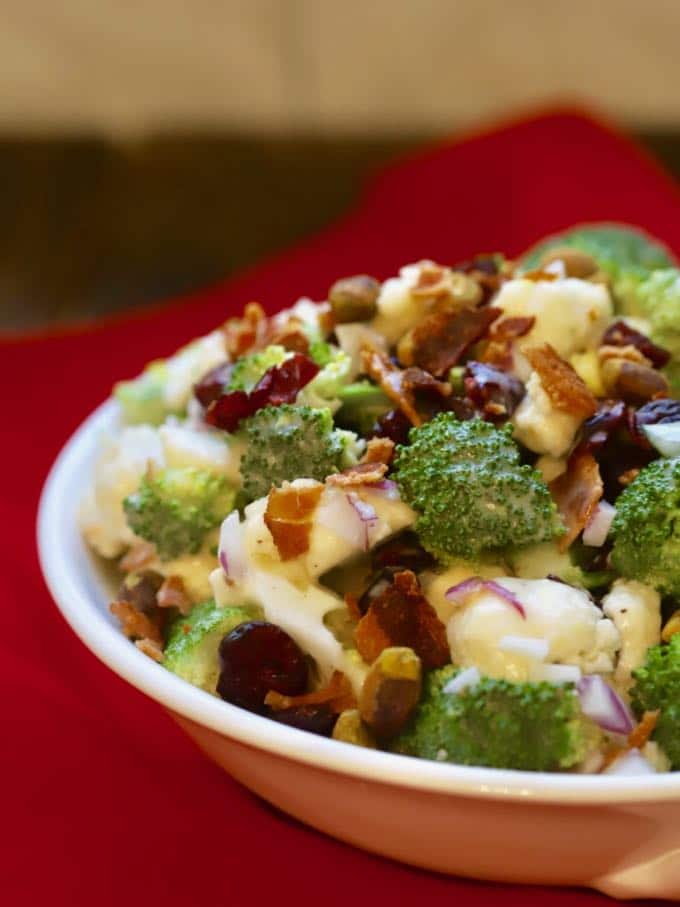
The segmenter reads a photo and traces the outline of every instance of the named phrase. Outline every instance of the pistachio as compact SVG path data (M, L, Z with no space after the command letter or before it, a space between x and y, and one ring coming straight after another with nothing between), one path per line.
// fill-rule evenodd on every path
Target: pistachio
M378 738L388 738L394 736L405 726L419 702L421 690L421 661L412 649L405 647L388 647L383 650L373 663L365 679L359 699L359 711L362 719L368 725Z
M565 246L548 250L541 258L541 266L544 267L556 261L561 261L564 265L566 276L582 279L586 279L596 274L599 269L597 262L588 254L572 247Z
M377 742L369 729L363 722L358 709L350 709L342 712L338 717L333 730L332 735L333 739L373 749L377 748Z
M474 308L481 302L483 295L483 290L479 283L474 279L468 275L461 272L453 272L450 279L450 293L452 300L462 308Z
M656 398L666 396L669 390L668 382L664 375L650 367L640 363L630 361L624 358L609 358L601 363L601 377L605 388L608 394L631 404L641 404Z
M328 298L336 324L370 320L377 312L377 300L380 290L380 283L374 278L367 275L358 275L337 280L329 290Z
M665 642L670 642L671 638L677 633L680 633L680 610L676 610L666 623L661 634L661 639Z

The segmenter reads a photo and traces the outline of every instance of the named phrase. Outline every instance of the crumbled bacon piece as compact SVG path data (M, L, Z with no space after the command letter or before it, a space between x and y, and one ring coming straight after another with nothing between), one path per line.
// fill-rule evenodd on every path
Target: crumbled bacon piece
M342 486L349 486L372 485L382 481L389 467L384 462L368 461L350 467L339 473L332 474L326 478L327 485Z
M551 345L546 343L541 347L533 347L523 351L525 356L540 378L541 383L553 406L557 409L585 419L597 412L597 401L573 367L560 357Z
M382 650L391 646L406 646L412 648L420 658L425 669L440 667L449 662L450 656L445 629L436 612L424 596L414 573L408 569L395 574L391 584L380 594L372 600L367 611L355 630L355 639L358 650L366 662L372 663Z
M177 608L182 615L186 615L191 611L192 605L191 600L186 591L183 580L178 576L174 575L166 578L157 593L156 598L156 602L160 608Z
M226 321L222 328L225 339L226 350L233 359L260 348L266 344L269 327L268 319L261 305L256 302L251 302L245 305L243 315L239 318L231 318Z
M535 316L516 316L503 319L492 324L489 333L489 342L483 352L481 358L481 362L493 365L505 370L509 370L513 364L512 347L515 340L527 334L533 327L535 323Z
M522 278L533 282L552 282L558 279L560 275L555 271L547 270L543 268L538 268L524 272L521 276Z
M549 484L550 491L566 528L565 534L558 539L559 550L565 551L585 527L590 519L598 502L602 498L603 486L598 464L591 453L575 453L570 457L567 470Z
M412 393L403 388L403 371L391 363L387 356L375 349L365 347L362 351L362 370L377 383L390 398L396 403L399 408L414 426L422 425L422 420L415 408L415 404Z
M653 711L645 711L640 721L630 733L627 739L628 747L640 749L647 743L656 727L661 710L655 710Z
M285 482L281 488L272 488L269 494L264 519L265 524L271 534L282 561L290 560L303 554L308 551L314 513L318 505L324 487L322 483L309 481L304 487L295 487Z
M130 603L126 601L115 601L110 604L109 609L113 615L117 617L121 625L122 632L128 639L148 639L160 645L162 644L162 636L158 620L154 619L139 611Z
M631 327L623 321L617 321L607 329L601 341L603 346L625 347L632 346L656 368L661 368L667 364L671 357L668 351L652 342L647 336Z
M619 474L618 480L621 485L626 486L630 484L640 473L640 467L632 467Z
M372 437L367 443L366 449L360 461L361 464L372 464L377 463L389 466L393 458L395 449L395 443L392 439L385 437Z
M309 340L306 334L303 332L297 319L291 319L288 325L272 335L269 341L272 344L281 346L288 351L307 355L309 352Z
M119 568L125 573L132 573L138 571L156 559L156 549L152 542L143 541L135 543L121 559L119 563Z
M357 702L350 683L345 674L339 671L334 671L329 682L325 686L313 692L292 696L283 695L274 690L269 691L265 698L265 704L276 711L304 706L328 704L333 712L338 714L347 709L356 708Z
M205 420L208 424L229 432L235 431L241 421L268 405L276 406L293 402L300 390L308 384L319 372L319 366L303 354L296 353L281 364L268 369L253 390L249 393L239 390L226 393L210 404L205 414Z
M601 345L597 352L598 358L600 365L610 359L620 359L648 366L651 366L651 362L639 349L632 345L619 346L609 345Z
M143 638L135 641L135 646L146 655L159 663L163 663L164 657L161 646L154 640L147 638Z
M474 343L484 336L492 322L502 314L501 310L489 306L480 308L464 308L456 312L440 311L423 318L414 329L411 336L411 356L414 363L434 376L443 377L461 358Z

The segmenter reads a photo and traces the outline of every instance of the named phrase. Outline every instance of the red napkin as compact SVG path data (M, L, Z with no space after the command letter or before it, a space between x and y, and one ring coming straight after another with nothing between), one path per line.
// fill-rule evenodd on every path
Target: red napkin
M483 250L517 253L542 235L581 220L616 219L644 226L680 253L680 194L667 176L626 139L582 114L563 111L536 117L434 148L391 166L373 182L356 211L319 236L229 283L158 310L56 335L4 341L0 346L3 416L2 612L4 621L0 635L0 686L2 703L0 900L3 905L65 905L194 907L205 904L312 904L327 907L370 902L440 905L541 904L585 905L606 902L595 892L492 885L437 876L374 857L327 838L273 811L204 759L156 705L112 674L77 641L51 602L40 575L33 538L37 496L51 462L71 431L107 394L114 379L134 374L148 360L168 352L232 314L250 299L259 299L272 311L304 294L320 299L336 276L365 271L384 278L403 264L425 256L451 263Z

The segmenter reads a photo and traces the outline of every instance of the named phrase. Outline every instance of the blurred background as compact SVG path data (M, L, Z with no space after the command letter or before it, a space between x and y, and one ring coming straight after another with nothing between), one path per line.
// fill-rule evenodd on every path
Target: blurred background
M676 0L572 0L569 4L547 0L367 0L139 0L132 6L76 0L58 5L44 0L5 0L0 9L0 328L18 330L109 313L187 291L221 279L323 226L349 208L371 170L418 144L559 99L586 102L631 130L664 164L680 175L680 2Z

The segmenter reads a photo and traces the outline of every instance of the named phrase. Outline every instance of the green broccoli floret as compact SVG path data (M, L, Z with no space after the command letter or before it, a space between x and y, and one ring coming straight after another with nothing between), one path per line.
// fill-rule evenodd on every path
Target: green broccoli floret
M403 497L419 514L415 528L423 546L445 564L457 557L474 559L484 552L523 546L551 539L562 530L552 498L539 473L528 465L520 465L518 449L511 437L512 425L499 429L481 420L459 421L450 413L443 413L421 427L412 429L409 436L410 445L398 447L394 465L395 477Z
M561 247L572 247L588 254L597 261L599 267L615 281L624 272L636 271L640 273L647 273L658 268L665 268L675 264L667 249L640 229L628 226L606 223L578 225L562 233L550 236L540 241L521 257L519 263L522 268L526 270L535 268L540 264L542 256L551 249Z
M163 360L151 362L138 377L132 380L117 382L112 393L120 405L124 422L131 425L142 424L160 425L165 419L169 412L165 402L165 386L167 378L167 365Z
M283 405L263 408L242 423L246 444L246 449L240 464L244 493L249 501L267 495L272 486L278 486L284 481L299 478L310 478L322 481L326 476L356 462L358 452L357 439L353 433L335 429L330 411L326 409L314 409L307 406Z
M143 478L137 491L125 498L123 504L128 524L135 534L153 543L161 560L168 560L186 553L196 553L200 549L207 532L219 525L232 509L236 492L224 477L196 467L182 467L165 469L149 473Z
M228 391L242 390L248 392L252 391L267 371L274 366L279 365L293 355L283 347L278 345L270 345L263 350L240 357L235 363L232 370L227 388Z
M640 718L645 711L661 710L652 738L663 750L669 759L673 770L680 770L680 634L675 634L668 645L658 645L648 649L645 664L633 672L634 685L631 691L631 703L636 714Z
M194 607L189 615L179 617L170 628L164 654L164 667L191 683L209 692L214 694L219 672L218 648L222 638L233 629L243 622L260 618L262 609L252 606L219 607L214 601L210 600Z
M341 403L340 408L335 415L335 419L338 424L356 431L360 434L366 436L370 434L377 420L389 411L394 408L394 404L378 386L367 380L363 380L346 385L339 390L338 397Z
M337 350L333 346L323 339L311 339L309 346L308 356L322 369L334 360L337 354Z
M428 674L422 699L409 725L391 744L390 748L398 753L460 764L537 771L556 771L569 768L579 763L598 742L601 733L581 713L578 699L571 684L559 685L526 682L520 683L483 678L474 686L455 693L445 692L446 684L455 677L459 669L451 664Z
M617 499L617 507L611 530L614 541L611 557L612 565L624 576L651 585L663 594L679 596L680 589L680 457L655 460L643 469Z

